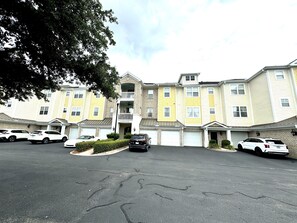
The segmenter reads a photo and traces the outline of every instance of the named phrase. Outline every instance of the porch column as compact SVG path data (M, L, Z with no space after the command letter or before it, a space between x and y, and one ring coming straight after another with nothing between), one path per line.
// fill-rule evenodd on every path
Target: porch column
M208 140L209 142L208 137L208 130L206 127L204 130L204 141L203 145L206 149L208 146Z
M65 134L65 130L66 126L64 125L62 125L61 130L61 134L64 135Z
M231 137L231 131L229 128L227 131L227 141L228 139L231 143L232 146L233 144Z
M47 125L47 130L51 130L51 126L49 125Z

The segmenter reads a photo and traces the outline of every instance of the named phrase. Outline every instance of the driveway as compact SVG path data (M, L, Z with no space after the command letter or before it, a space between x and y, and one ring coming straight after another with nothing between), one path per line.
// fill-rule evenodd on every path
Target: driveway
M276 222L281 223L296 222L297 216L297 161L292 159L266 158L258 157L252 154L244 152L228 153L213 151L202 148L195 148L163 147L153 146L148 153L124 151L111 156L95 157L82 157L69 155L70 150L63 148L63 143L56 143L44 145L40 144L34 145L26 141L13 143L0 143L0 204L0 222L51 223L76 222L125 223L150 222L154 223L163 222L196 222L215 223L219 222L238 223L254 222L269 223Z

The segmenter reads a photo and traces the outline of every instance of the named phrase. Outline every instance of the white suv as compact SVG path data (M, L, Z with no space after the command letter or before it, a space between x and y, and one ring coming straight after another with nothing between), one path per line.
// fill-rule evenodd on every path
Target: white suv
M0 139L4 141L14 142L14 141L22 139L23 140L27 140L29 136L29 132L25 130L21 129L0 129Z
M33 132L32 132L29 137L28 140L29 141L33 144L37 143L38 142L42 142L40 143L46 144L50 142L64 142L68 139L67 135L62 135L60 132L52 130L37 130Z
M238 145L238 150L240 150L245 149L254 151L258 155L267 154L271 154L284 155L285 156L289 154L289 152L288 148L282 141L278 139L266 138L261 138L251 137L239 142Z

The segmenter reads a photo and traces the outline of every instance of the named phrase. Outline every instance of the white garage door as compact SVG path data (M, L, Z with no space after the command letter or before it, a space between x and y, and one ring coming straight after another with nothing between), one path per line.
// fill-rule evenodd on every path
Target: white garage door
M110 129L99 129L99 137L101 140L106 139L107 139L107 134L109 134L113 131Z
M246 132L231 132L231 136L232 142L234 147L237 148L238 142L247 138L248 137L248 133Z
M144 133L148 134L151 139L151 145L157 145L158 140L158 136L157 131L153 130L141 130L140 133Z
M81 130L81 134L79 135L90 135L97 136L95 135L96 133L96 129L94 128L82 128Z
M202 145L202 132L184 132L184 146L194 146L201 147Z
M178 131L161 131L161 145L174 146L180 146L180 132Z
M69 137L69 139L74 139L78 138L78 128L70 128Z

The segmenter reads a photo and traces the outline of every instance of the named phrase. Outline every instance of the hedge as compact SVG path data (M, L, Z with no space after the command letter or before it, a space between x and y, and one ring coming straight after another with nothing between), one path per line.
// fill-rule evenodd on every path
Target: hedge
M86 141L84 142L80 142L76 144L76 148L75 150L79 152L83 152L92 148L93 148L93 145L98 141Z
M106 135L108 139L112 139L117 140L119 138L119 134L117 133L110 133Z
M94 150L94 154L99 153L110 151L118 148L123 147L128 145L129 141L128 139L121 139L123 140L119 140L111 141L112 140L106 141L102 141L96 142L93 146Z

